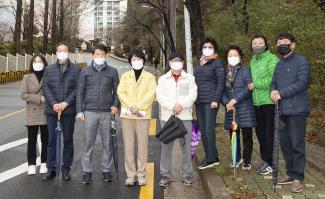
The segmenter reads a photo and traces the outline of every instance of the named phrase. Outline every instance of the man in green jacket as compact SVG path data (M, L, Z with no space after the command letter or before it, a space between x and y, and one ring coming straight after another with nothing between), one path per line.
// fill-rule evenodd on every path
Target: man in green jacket
M272 172L272 158L273 148L274 126L274 114L275 106L273 102L269 96L269 92L273 74L275 67L279 60L279 58L275 55L270 52L267 40L263 35L255 35L252 39L251 44L252 50L254 54L251 60L250 64L253 81L253 83L249 86L252 91L253 89L253 101L255 112L257 124L256 129L256 134L259 142L260 148L260 155L262 160L262 164L258 168L258 174L266 175Z

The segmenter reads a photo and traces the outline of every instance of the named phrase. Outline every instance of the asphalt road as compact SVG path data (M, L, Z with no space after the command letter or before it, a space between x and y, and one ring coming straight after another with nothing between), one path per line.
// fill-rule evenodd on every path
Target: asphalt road
M34 176L27 176L27 138L27 130L24 124L25 111L24 110L25 102L20 99L20 82L8 83L0 86L0 199L22 199L26 198L35 199L65 198L70 199L76 198L81 199L96 198L128 199L139 198L141 192L147 193L150 192L150 187L143 191L139 186L129 187L125 187L125 179L123 143L121 132L118 133L119 157L119 178L113 182L109 183L102 182L100 166L101 167L102 144L99 135L97 139L94 154L94 165L93 182L90 186L82 184L82 176L81 159L83 143L83 122L77 121L75 125L74 139L75 153L74 160L71 172L72 176L72 181L63 181L61 176L51 181L45 182L41 181L42 174L38 174ZM160 144L152 135L149 139L149 162L154 164L154 177L150 176L154 179L153 194L153 198L163 198L163 189L158 187L159 173ZM129 70L129 64L108 58L107 60L108 64L117 68L120 75ZM157 118L157 105L155 105L153 113L155 118ZM91 60L90 56L84 59L89 63ZM151 199L146 197L141 197L144 198Z

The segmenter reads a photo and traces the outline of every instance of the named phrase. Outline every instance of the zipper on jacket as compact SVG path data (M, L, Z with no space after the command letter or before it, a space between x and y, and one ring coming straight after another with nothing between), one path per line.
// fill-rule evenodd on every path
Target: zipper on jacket
M256 82L258 71L260 68L260 58L258 59L257 60L256 74L254 75L254 79ZM255 100L257 105L259 106L258 97L258 93L256 88L255 91Z
M100 98L100 94L99 87L101 78L100 77L100 72L98 71L95 72L98 74L97 83L96 90L97 88L97 110L99 110L100 104L99 106Z

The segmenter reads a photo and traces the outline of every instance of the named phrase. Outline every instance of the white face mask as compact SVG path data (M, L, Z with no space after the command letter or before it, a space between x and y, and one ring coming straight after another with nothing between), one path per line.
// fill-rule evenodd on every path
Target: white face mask
M142 69L143 67L143 60L138 60L131 62L132 66L133 69L138 70Z
M212 48L203 48L202 52L204 56L210 56L214 54L214 49Z
M107 58L94 58L94 61L96 65L103 65L105 63L106 59Z
M68 58L69 57L68 53L64 52L60 52L56 54L58 55L57 56L60 61L66 61Z
M170 64L171 69L176 70L177 70L177 71L182 69L184 64L182 63L184 62L174 62Z
M235 66L240 63L240 58L238 57L228 57L227 59L229 64L232 66Z
M36 71L42 71L44 68L44 64L42 63L33 63L33 70Z

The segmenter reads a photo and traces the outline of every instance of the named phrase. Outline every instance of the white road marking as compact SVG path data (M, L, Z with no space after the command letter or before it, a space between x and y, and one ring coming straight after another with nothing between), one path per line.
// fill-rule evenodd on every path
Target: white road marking
M0 146L0 152L16 147L21 145L27 143L28 139L26 138L24 138L22 139L8 143Z
M1 183L17 176L26 172L28 168L28 164L27 162L25 163L20 165L14 168L1 173L0 174L0 183ZM38 157L36 161L37 166L40 165L40 157Z
M26 162L16 167L1 173L0 174L0 183L4 182L10 179L27 172L28 168L28 162ZM27 138L25 138L0 146L0 152L4 151L5 150L19 146L23 144L27 143ZM37 142L39 150L40 154L41 152L41 143L40 134L38 134L37 138ZM36 165L39 166L41 164L41 160L40 157L37 157L36 161Z

